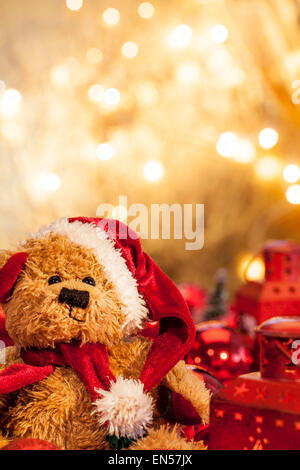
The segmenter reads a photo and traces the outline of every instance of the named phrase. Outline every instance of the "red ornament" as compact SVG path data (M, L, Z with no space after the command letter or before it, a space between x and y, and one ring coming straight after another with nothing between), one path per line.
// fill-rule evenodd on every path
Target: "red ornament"
M299 265L299 258L300 250L299 246L289 242L283 241L273 241L266 244L263 251L265 267L265 280L262 282L249 281L237 290L235 309L237 314L239 327L242 332L249 334L253 336L255 327L262 322L274 316L283 316L298 315L300 310L300 294Z
M187 365L188 368L197 376L199 380L204 381L207 388L211 391L212 395L218 392L223 386L220 381L206 370L200 367L193 365ZM198 441L203 440L206 445L208 443L209 429L209 424L199 424L201 425L182 426L182 434L186 439L191 440Z
M59 450L59 448L49 442L43 440L37 439L19 439L21 440L16 440L11 442L5 446L0 449L1 450Z
M277 317L266 321L257 330L261 338L260 372L255 372L241 376L228 384L212 398L209 443L209 449L240 450L244 449L293 450L300 449L300 375L299 371L300 355L298 349L300 342L300 317Z
M192 316L195 323L201 321L204 310L206 306L208 295L207 291L200 286L196 284L192 283L181 283L178 287L182 295L188 306Z
M208 389L212 394L213 395L219 391L223 386L221 382L217 379L217 377L212 374L207 370L201 367L193 365L187 365L187 366L199 379L200 380L204 381L205 384Z
M215 321L201 323L196 326L196 339L192 348L185 359L187 363L202 367L212 374L223 383L232 380L241 374L249 372L253 363L252 352L252 343L248 338L221 322Z

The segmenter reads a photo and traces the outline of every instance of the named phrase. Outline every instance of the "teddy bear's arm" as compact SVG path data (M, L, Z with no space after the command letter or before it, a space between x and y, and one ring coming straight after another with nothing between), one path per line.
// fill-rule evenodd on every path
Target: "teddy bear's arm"
M208 423L209 419L210 393L203 381L199 380L186 366L185 361L179 361L171 371L166 376L163 383L173 391L181 395L192 404L195 409L204 422Z

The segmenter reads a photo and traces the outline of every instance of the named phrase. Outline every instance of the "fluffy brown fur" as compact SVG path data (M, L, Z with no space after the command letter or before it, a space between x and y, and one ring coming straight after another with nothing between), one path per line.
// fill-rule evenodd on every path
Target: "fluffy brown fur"
M156 429L151 429L147 436L141 439L137 442L130 446L130 450L205 450L206 448L202 441L196 442L192 441L188 442L181 437L178 426L171 427L168 425L163 425Z
M10 441L4 438L2 434L0 432L0 449L6 445L9 444Z
M7 362L5 366L0 366L0 370L15 362L22 362L19 353L19 348L35 347L40 348L51 347L60 342L68 342L75 339L82 343L91 342L99 342L109 347L110 367L115 376L123 375L128 378L138 378L146 358L150 345L148 341L138 338L129 342L122 342L122 326L124 322L124 316L121 310L121 302L113 285L107 279L92 250L82 248L60 235L50 235L50 237L38 240L30 240L21 248L29 254L25 269L21 275L8 302L4 306L8 333L18 347L7 348ZM0 447L6 444L6 439L26 438L39 438L50 442L62 449L108 449L105 429L99 425L96 414L91 414L93 407L89 393L74 371L68 367L56 367L55 371L44 380L7 395L0 395ZM204 420L208 420L209 393L185 366L183 362L179 362L163 381L165 385L189 399ZM155 420L152 429L147 436L134 444L133 448L148 449L186 449L203 448L202 443L189 443L179 435L176 429L161 426L162 420ZM62 287L88 290L91 297L87 309L74 308L70 318L68 306L58 302L58 296ZM48 279L55 275L60 276L62 283L49 285ZM96 286L81 283L87 276L95 278ZM0 263L4 264L11 253L0 252ZM156 400L157 388L151 393Z
M202 382L193 374L189 373L185 364L184 361L179 361L175 367L168 373L164 380L169 388L181 394L185 399L189 400L195 409L202 418L205 423L208 423L209 419L209 410L210 396L207 392L204 382ZM199 392L202 398L203 399L199 400Z

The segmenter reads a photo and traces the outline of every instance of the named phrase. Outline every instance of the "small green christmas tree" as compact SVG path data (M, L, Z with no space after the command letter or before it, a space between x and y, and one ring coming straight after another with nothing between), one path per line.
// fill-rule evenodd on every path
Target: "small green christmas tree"
M219 269L216 275L216 280L215 285L210 295L207 306L204 313L203 319L204 321L215 320L221 318L227 311L228 292L226 286L227 278L227 274L226 270L222 268L223 269Z

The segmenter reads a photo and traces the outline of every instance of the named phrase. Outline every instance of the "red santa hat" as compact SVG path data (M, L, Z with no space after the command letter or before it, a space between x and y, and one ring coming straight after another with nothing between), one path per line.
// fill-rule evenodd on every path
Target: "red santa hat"
M100 383L106 383L109 376L108 385L89 391L94 398L94 390L98 394L94 402L101 424L106 424L109 434L121 437L136 438L143 434L152 421L153 411L152 397L147 393L158 384L170 369L189 351L193 344L195 333L194 325L188 307L178 289L147 254L143 252L140 241L136 233L121 222L109 219L78 217L80 218L61 219L46 227L42 227L36 234L31 234L30 238L43 238L53 234L59 234L67 237L71 242L93 250L108 279L113 283L124 305L125 322L123 326L124 337L142 332L147 320L159 322L159 334L154 338L140 376L138 380L125 379L121 376L115 379L107 367L103 367L106 371L106 382L102 376ZM0 272L0 302L7 300L9 293L26 261L26 254L18 253L12 257ZM87 372L80 370L80 376L85 383ZM99 368L96 364L97 373L103 375Z

